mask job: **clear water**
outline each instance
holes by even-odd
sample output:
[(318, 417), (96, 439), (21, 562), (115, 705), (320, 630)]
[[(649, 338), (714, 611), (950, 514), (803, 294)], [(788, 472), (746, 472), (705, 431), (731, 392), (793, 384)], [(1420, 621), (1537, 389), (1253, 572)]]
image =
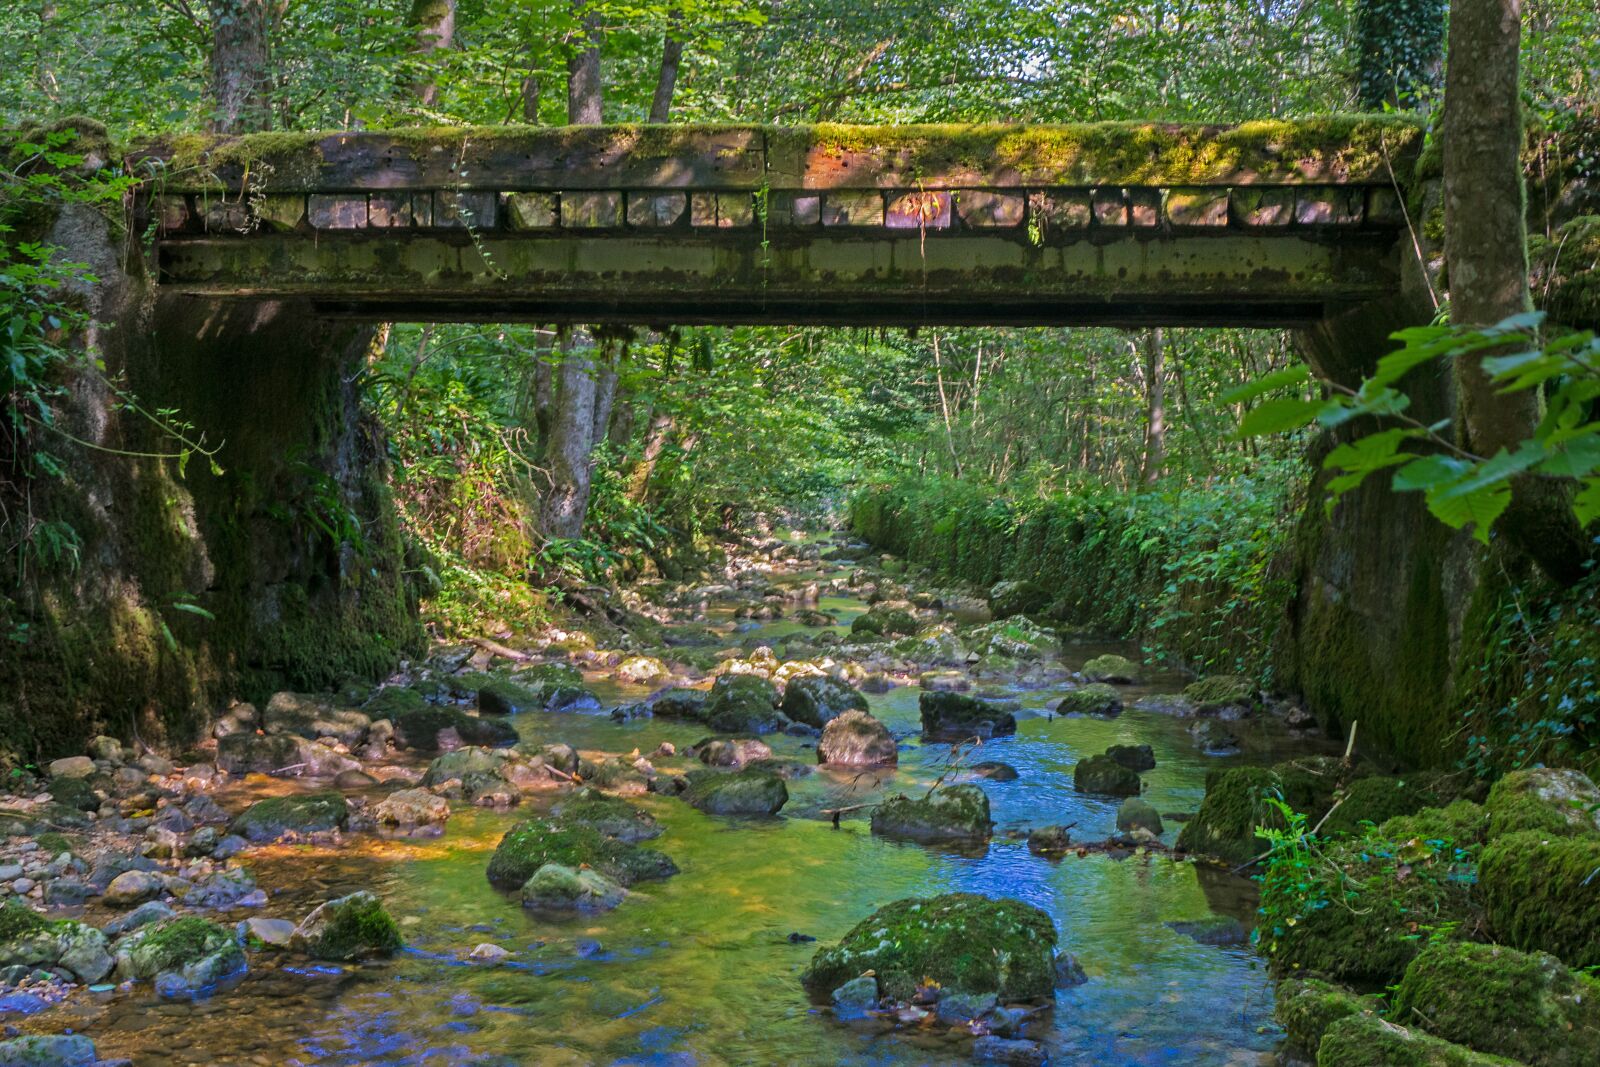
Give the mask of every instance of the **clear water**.
[[(1200, 802), (1206, 772), (1227, 762), (1199, 755), (1179, 719), (1135, 709), (1112, 721), (1047, 718), (1052, 690), (1015, 693), (1027, 710), (1015, 737), (992, 741), (968, 760), (1002, 760), (1020, 771), (1015, 782), (982, 781), (999, 827), (989, 848), (972, 854), (876, 839), (859, 818), (833, 829), (820, 810), (867, 800), (883, 789), (925, 787), (947, 769), (949, 749), (916, 743), (917, 691), (913, 686), (870, 698), (873, 710), (904, 742), (897, 771), (817, 772), (790, 783), (791, 800), (781, 817), (756, 820), (712, 818), (667, 797), (637, 798), (666, 828), (654, 845), (671, 854), (683, 872), (670, 880), (642, 884), (612, 913), (564, 923), (530, 915), (484, 880), (485, 863), (504, 830), (553, 801), (538, 797), (507, 813), (458, 806), (443, 837), (405, 842), (356, 836), (337, 849), (270, 847), (246, 860), (274, 897), (263, 914), (294, 918), (330, 895), (367, 887), (381, 895), (402, 924), (408, 950), (394, 961), (347, 967), (308, 965), (262, 951), (242, 987), (199, 1004), (160, 1003), (150, 991), (76, 999), (37, 1023), (78, 1028), (96, 1038), (102, 1056), (130, 1056), (138, 1067), (196, 1064), (327, 1065), (559, 1065), (934, 1064), (970, 1062), (970, 1045), (933, 1030), (895, 1031), (880, 1023), (840, 1024), (808, 1003), (796, 980), (817, 945), (788, 941), (791, 931), (833, 941), (877, 907), (902, 897), (960, 890), (1020, 898), (1051, 913), (1064, 950), (1077, 954), (1090, 981), (1058, 993), (1054, 1012), (1033, 1023), (1029, 1036), (1046, 1043), (1054, 1063), (1223, 1065), (1267, 1063), (1280, 1036), (1271, 1019), (1271, 986), (1249, 948), (1202, 946), (1164, 924), (1222, 914), (1250, 922), (1255, 902), (1249, 881), (1156, 854), (1036, 857), (1008, 829), (1073, 822), (1075, 839), (1100, 840), (1114, 828), (1115, 801), (1075, 794), (1070, 773), (1074, 761), (1114, 743), (1150, 743), (1159, 765), (1145, 775), (1148, 799), (1163, 813), (1192, 812)], [(619, 724), (603, 716), (537, 714), (517, 718), (524, 739), (568, 742), (589, 753), (650, 753), (663, 739), (682, 747), (702, 738), (701, 728), (648, 720)], [(1266, 735), (1249, 737), (1245, 759), (1279, 759), (1303, 750)], [(513, 953), (497, 967), (467, 963), (466, 953), (486, 941)], [(815, 763), (814, 751), (796, 738), (775, 738), (775, 754)], [(828, 597), (821, 606), (847, 622), (862, 602)], [(766, 640), (797, 629), (782, 620), (738, 636)], [(599, 683), (608, 703), (638, 698), (643, 691)], [(1118, 646), (1087, 645), (1068, 651), (1069, 667), (1099, 652)], [(1175, 679), (1158, 679), (1148, 693), (1176, 688)], [(1169, 844), (1180, 824), (1167, 820)]]

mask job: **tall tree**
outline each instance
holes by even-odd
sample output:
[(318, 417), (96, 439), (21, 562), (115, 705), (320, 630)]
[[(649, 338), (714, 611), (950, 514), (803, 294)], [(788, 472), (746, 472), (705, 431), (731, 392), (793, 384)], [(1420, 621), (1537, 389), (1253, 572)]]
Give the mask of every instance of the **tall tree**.
[(212, 129), (222, 133), (241, 133), (265, 130), (270, 126), (269, 93), (271, 84), (270, 31), (280, 10), (272, 0), (209, 0), (212, 40), (209, 62), (213, 110)]
[(599, 15), (587, 0), (573, 0), (573, 11), (578, 20), (579, 34), (568, 62), (568, 122), (572, 124), (596, 125), (604, 122), (599, 39), (600, 26)]
[(540, 527), (545, 536), (552, 538), (575, 538), (581, 536), (591, 484), (591, 456), (595, 442), (594, 435), (597, 377), (591, 350), (575, 337), (570, 336), (563, 341), (561, 358), (556, 370), (556, 403), (550, 430), (547, 458), (550, 485), (542, 503)]
[[(427, 59), (437, 52), (450, 48), (454, 40), (457, 10), (456, 0), (412, 0), (411, 21), (416, 29), (415, 48), (426, 64)], [(437, 99), (438, 87), (430, 71), (415, 84), (414, 90), (422, 106), (432, 106)]]
[(669, 117), (684, 45), (677, 35), (682, 18), (680, 10), (674, 9), (668, 13), (668, 25), (664, 40), (662, 56), (648, 117), (650, 123), (667, 123)]
[[(1521, 0), (1455, 0), (1450, 16), (1448, 69), (1442, 134), (1443, 148), (1446, 263), (1452, 316), (1457, 324), (1484, 327), (1530, 310), (1523, 174), (1520, 156), (1523, 143), (1519, 74)], [(1582, 575), (1586, 548), (1562, 486), (1526, 474), (1514, 484), (1512, 501), (1500, 520), (1499, 530), (1557, 581), (1574, 581)], [(1456, 360), (1456, 377), (1467, 447), (1484, 457), (1513, 452), (1534, 433), (1541, 414), (1538, 391), (1501, 392), (1485, 371), (1481, 361), (1494, 352), (1478, 352)]]
[(1160, 478), (1165, 459), (1166, 445), (1165, 358), (1165, 344), (1162, 328), (1156, 327), (1147, 331), (1143, 339), (1144, 379), (1146, 394), (1146, 422), (1145, 445), (1141, 474), (1143, 483), (1152, 483)]

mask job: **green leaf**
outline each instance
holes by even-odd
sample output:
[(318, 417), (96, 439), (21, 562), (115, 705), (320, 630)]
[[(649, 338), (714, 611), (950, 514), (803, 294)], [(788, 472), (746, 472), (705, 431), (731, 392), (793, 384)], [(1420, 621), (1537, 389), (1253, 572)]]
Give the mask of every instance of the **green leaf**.
[(213, 613), (204, 608), (192, 603), (178, 601), (169, 605), (176, 610), (185, 612), (199, 616), (214, 621), (215, 617)]
[(1398, 491), (1424, 491), (1431, 490), (1445, 483), (1457, 481), (1471, 470), (1473, 465), (1469, 462), (1441, 455), (1430, 455), (1416, 458), (1399, 469), (1393, 476), (1392, 487)]
[(1254, 399), (1265, 394), (1279, 389), (1301, 384), (1311, 380), (1310, 368), (1304, 363), (1293, 365), (1271, 373), (1227, 391), (1222, 396), (1222, 402), (1226, 404), (1234, 404)]
[(1511, 490), (1508, 484), (1500, 483), (1481, 488), (1469, 493), (1452, 495), (1436, 491), (1428, 494), (1426, 501), (1430, 511), (1439, 520), (1456, 529), (1461, 529), (1470, 523), (1473, 527), (1473, 537), (1486, 545), (1493, 522), (1502, 514), (1511, 501)]
[(1278, 398), (1268, 400), (1246, 413), (1240, 422), (1238, 433), (1239, 437), (1262, 436), (1300, 428), (1308, 424), (1326, 405), (1325, 401), (1294, 398)]

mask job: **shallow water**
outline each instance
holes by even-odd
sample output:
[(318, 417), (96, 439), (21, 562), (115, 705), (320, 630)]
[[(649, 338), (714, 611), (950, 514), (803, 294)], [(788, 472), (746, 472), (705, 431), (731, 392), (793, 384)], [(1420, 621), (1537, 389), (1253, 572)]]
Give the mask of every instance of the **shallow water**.
[[(1114, 720), (1048, 718), (1056, 689), (1014, 692), (1025, 708), (1016, 737), (990, 741), (966, 760), (1002, 760), (1019, 770), (1015, 782), (982, 781), (998, 825), (993, 843), (976, 855), (873, 838), (860, 817), (832, 827), (820, 810), (862, 802), (884, 788), (925, 788), (949, 769), (949, 746), (918, 744), (916, 687), (870, 697), (873, 710), (903, 742), (898, 770), (812, 774), (789, 783), (792, 798), (781, 817), (743, 820), (708, 817), (671, 798), (638, 797), (666, 829), (652, 845), (672, 855), (682, 873), (666, 881), (642, 883), (614, 913), (564, 923), (533, 915), (486, 883), (483, 869), (502, 832), (555, 800), (537, 797), (507, 813), (457, 806), (443, 837), (406, 842), (355, 835), (337, 849), (274, 846), (244, 858), (274, 897), (262, 914), (295, 918), (330, 895), (368, 887), (381, 895), (402, 924), (408, 950), (392, 962), (351, 967), (285, 964), (268, 951), (252, 955), (253, 972), (239, 988), (198, 1004), (162, 1003), (150, 992), (73, 1000), (50, 1020), (95, 1036), (102, 1056), (129, 1056), (140, 1067), (173, 1064), (361, 1065), (687, 1064), (933, 1064), (969, 1062), (969, 1046), (928, 1032), (889, 1032), (876, 1023), (842, 1025), (808, 1003), (796, 980), (817, 945), (788, 941), (791, 931), (831, 942), (879, 906), (899, 898), (960, 890), (1021, 898), (1050, 912), (1063, 950), (1077, 954), (1090, 981), (1057, 994), (1055, 1009), (1029, 1028), (1057, 1063), (1222, 1065), (1264, 1063), (1281, 1036), (1272, 1021), (1270, 983), (1249, 948), (1202, 946), (1164, 924), (1221, 914), (1251, 920), (1254, 888), (1246, 880), (1156, 854), (1036, 857), (1007, 829), (1073, 822), (1075, 839), (1097, 841), (1113, 830), (1117, 801), (1077, 794), (1071, 787), (1071, 764), (1114, 743), (1150, 743), (1159, 765), (1145, 774), (1146, 796), (1163, 814), (1194, 811), (1208, 770), (1246, 758), (1280, 759), (1308, 748), (1266, 735), (1250, 738), (1250, 756), (1221, 760), (1200, 755), (1179, 719), (1134, 709)], [(619, 724), (605, 716), (528, 714), (515, 720), (524, 738), (611, 753), (650, 752), (664, 739), (681, 747), (702, 739), (702, 727), (649, 719)], [(514, 953), (497, 967), (463, 962), (472, 947), (487, 940)], [(768, 737), (776, 755), (816, 762), (809, 742)], [(595, 687), (608, 704), (639, 698), (643, 691), (600, 682)], [(1105, 650), (1131, 651), (1115, 644), (1086, 644), (1068, 650), (1068, 667)], [(822, 607), (848, 621), (862, 602), (828, 597)], [(780, 621), (737, 637), (765, 639), (798, 629)], [(1176, 679), (1159, 679), (1140, 693), (1176, 689)], [(1180, 826), (1168, 818), (1164, 840), (1172, 842)]]

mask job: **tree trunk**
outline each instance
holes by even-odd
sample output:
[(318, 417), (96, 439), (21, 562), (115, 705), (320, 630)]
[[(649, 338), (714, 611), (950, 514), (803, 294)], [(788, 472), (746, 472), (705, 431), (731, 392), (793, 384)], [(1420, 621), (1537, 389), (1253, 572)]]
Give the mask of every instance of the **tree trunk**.
[(37, 52), (35, 80), (39, 90), (47, 99), (55, 102), (60, 98), (55, 69), (55, 47), (58, 10), (56, 0), (43, 0), (39, 6), (39, 27), (36, 40)]
[[(1446, 263), (1453, 322), (1468, 326), (1487, 326), (1530, 309), (1521, 151), (1523, 137), (1519, 90), (1520, 0), (1455, 0), (1450, 14), (1448, 70), (1442, 135), (1443, 147)], [(1571, 582), (1581, 577), (1587, 550), (1563, 485), (1530, 475), (1515, 480), (1512, 501), (1497, 524), (1503, 534), (1556, 581)], [(1535, 390), (1501, 394), (1481, 365), (1491, 350), (1462, 357), (1454, 364), (1467, 448), (1485, 457), (1512, 450), (1532, 435), (1540, 417), (1541, 399)]]
[[(590, 440), (592, 448), (607, 440), (618, 383), (618, 375), (613, 362), (614, 356), (608, 355), (597, 368)], [(592, 472), (594, 466), (592, 450), (589, 464)]]
[(541, 508), (541, 528), (547, 538), (575, 538), (581, 536), (590, 490), (596, 384), (593, 362), (589, 353), (569, 341), (564, 347), (563, 357), (557, 369), (559, 384), (548, 450), (548, 462), (551, 484)]
[(1162, 472), (1166, 450), (1165, 359), (1163, 330), (1157, 326), (1146, 333), (1144, 346), (1144, 371), (1147, 406), (1145, 445), (1142, 470), (1142, 481), (1146, 484), (1156, 483)]
[(646, 497), (650, 479), (659, 458), (670, 438), (675, 427), (675, 417), (669, 412), (661, 411), (653, 414), (647, 427), (644, 443), (639, 461), (634, 466), (629, 475), (626, 493), (629, 500), (635, 503), (642, 503)]
[(213, 36), (209, 65), (213, 109), (212, 130), (221, 133), (245, 133), (266, 130), (269, 124), (270, 50), (269, 34), (270, 20), (267, 0), (209, 0)]
[(576, 49), (568, 62), (568, 123), (576, 125), (597, 125), (603, 123), (602, 89), (601, 82), (598, 13), (584, 10), (588, 6), (585, 0), (574, 0), (573, 11), (580, 19), (582, 38), (576, 44)]
[(539, 121), (539, 110), (541, 91), (539, 79), (536, 73), (530, 71), (523, 79), (520, 87), (521, 109), (521, 114), (523, 122), (530, 125), (537, 125)]
[[(456, 0), (413, 0), (410, 19), (416, 28), (415, 51), (425, 58), (452, 46), (456, 19)], [(413, 88), (422, 106), (433, 106), (437, 97), (438, 86), (430, 76), (416, 83)]]
[(681, 18), (681, 12), (674, 10), (668, 13), (668, 29), (664, 42), (661, 64), (647, 122), (659, 124), (668, 121), (683, 49), (683, 42), (674, 35)]

